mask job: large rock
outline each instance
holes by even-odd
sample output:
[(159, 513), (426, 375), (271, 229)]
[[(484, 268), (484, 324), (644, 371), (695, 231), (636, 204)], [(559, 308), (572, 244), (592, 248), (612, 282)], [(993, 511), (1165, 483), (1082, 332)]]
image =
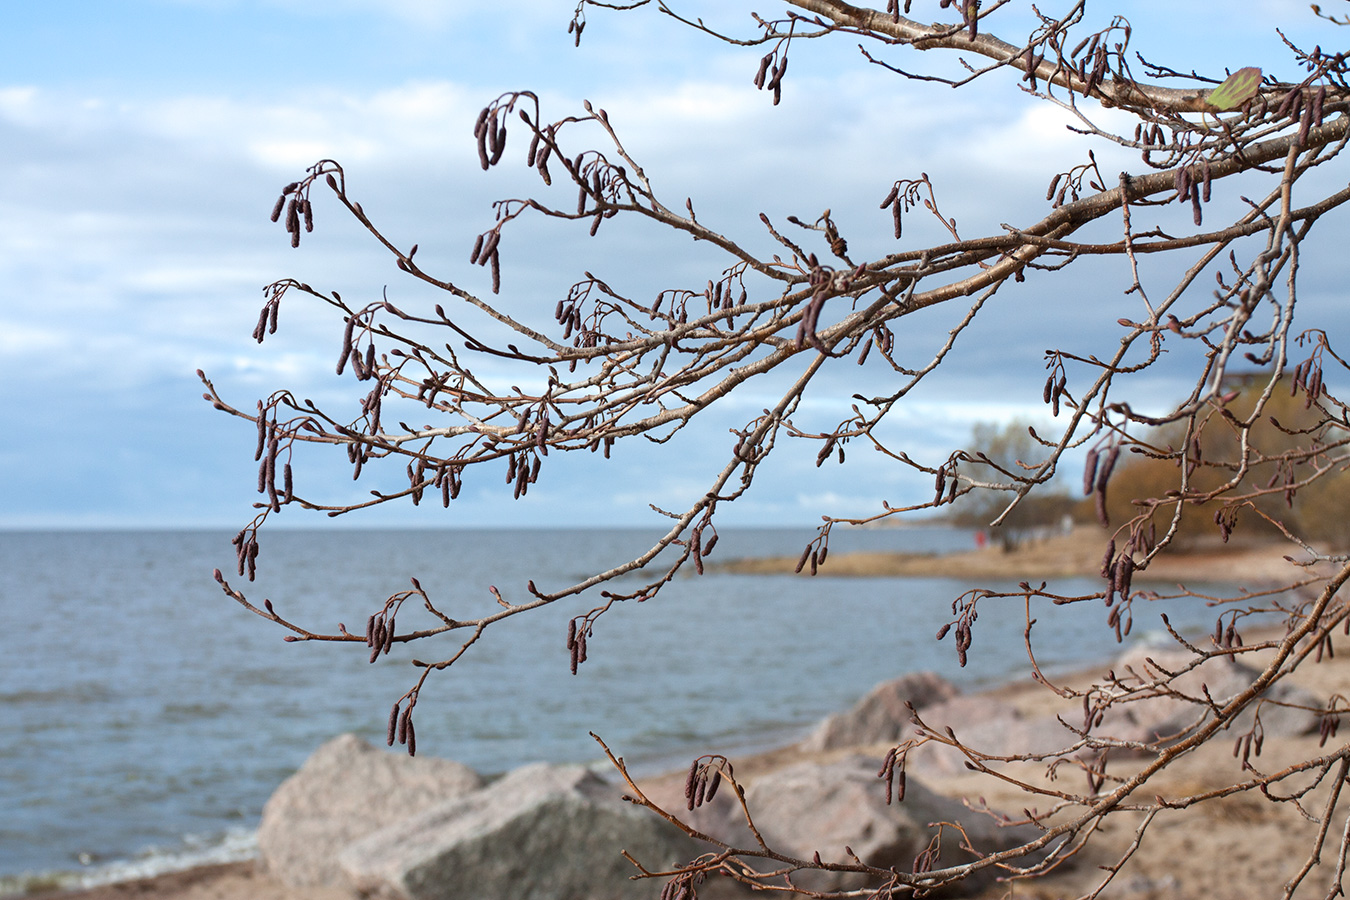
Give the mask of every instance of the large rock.
[(652, 813), (622, 800), (620, 790), (583, 767), (538, 764), (518, 769), (480, 791), (444, 803), (355, 842), (339, 855), (339, 864), (351, 887), (363, 896), (393, 900), (625, 900), (651, 897), (660, 891), (659, 882), (630, 880), (638, 871), (620, 853), (625, 850), (652, 870), (691, 860), (699, 851), (694, 841)]
[[(846, 846), (866, 864), (910, 872), (918, 855), (927, 848), (937, 829), (928, 823), (961, 822), (975, 850), (985, 853), (1036, 839), (1041, 832), (1027, 827), (999, 828), (989, 816), (971, 811), (957, 802), (934, 794), (910, 776), (903, 801), (886, 804), (883, 784), (877, 776), (882, 760), (853, 755), (829, 764), (801, 763), (773, 772), (757, 780), (746, 792), (748, 805), (769, 847), (807, 861), (818, 851), (823, 862), (851, 863)], [(810, 871), (793, 875), (796, 886), (817, 891), (854, 890), (871, 880), (858, 873)], [(935, 868), (972, 861), (974, 856), (957, 848), (963, 842), (960, 833), (950, 829), (943, 835), (941, 856)]]
[(909, 726), (910, 713), (906, 705), (908, 703), (919, 709), (950, 698), (959, 693), (956, 687), (932, 672), (916, 672), (877, 685), (848, 711), (831, 715), (821, 722), (802, 744), (803, 750), (818, 751), (898, 742)]
[[(1126, 686), (1139, 689), (1139, 698), (1117, 704), (1104, 715), (1102, 723), (1092, 728), (1092, 735), (1164, 745), (1176, 740), (1180, 734), (1213, 715), (1204, 699), (1205, 690), (1221, 706), (1251, 687), (1261, 672), (1231, 657), (1213, 657), (1169, 682), (1170, 689), (1183, 696), (1171, 695), (1149, 685), (1169, 679), (1167, 673), (1180, 673), (1197, 658), (1190, 651), (1141, 647), (1129, 650), (1114, 663), (1113, 672)], [(1246, 732), (1252, 725), (1258, 712), (1266, 737), (1287, 737), (1310, 733), (1320, 726), (1316, 713), (1299, 707), (1320, 707), (1324, 703), (1311, 693), (1287, 683), (1277, 683), (1246, 709), (1228, 729), (1235, 735)]]
[(448, 799), (480, 788), (483, 781), (472, 769), (450, 760), (409, 756), (382, 751), (352, 734), (343, 734), (319, 747), (295, 774), (281, 784), (265, 805), (258, 837), (263, 866), (270, 875), (291, 886), (334, 885), (342, 883), (336, 862), (337, 853), (351, 842)]
[[(1005, 700), (979, 695), (966, 695), (932, 705), (920, 711), (920, 717), (931, 732), (941, 735), (949, 726), (963, 745), (979, 752), (996, 756), (1038, 755), (1055, 753), (1076, 743), (1081, 738), (1065, 727), (1054, 715), (1026, 716)], [(909, 752), (906, 765), (912, 772), (950, 776), (966, 770), (967, 757), (961, 750), (939, 741), (930, 741)]]

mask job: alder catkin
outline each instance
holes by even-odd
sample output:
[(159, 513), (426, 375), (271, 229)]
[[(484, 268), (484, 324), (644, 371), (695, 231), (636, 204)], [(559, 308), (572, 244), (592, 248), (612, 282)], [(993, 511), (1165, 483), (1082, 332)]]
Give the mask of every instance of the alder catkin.
[(1052, 180), (1047, 191), (1045, 200), (1050, 201), (1055, 196), (1056, 191), (1063, 176), (1063, 172), (1055, 175)]
[(1114, 445), (1109, 450), (1105, 460), (1098, 469), (1095, 487), (1098, 492), (1104, 494), (1112, 471), (1118, 459), (1119, 453), (1119, 445)]
[(257, 439), (255, 451), (255, 461), (261, 460), (265, 448), (267, 431), (266, 422), (266, 415), (261, 401), (258, 401), (257, 408), (258, 412), (257, 423)]
[(765, 81), (772, 58), (772, 54), (767, 54), (761, 58), (754, 82), (757, 89), (761, 89), (765, 86)]
[(355, 316), (351, 316), (347, 318), (343, 336), (341, 353), (336, 368), (336, 374), (341, 375), (345, 369), (346, 363), (351, 353), (352, 347), (353, 332), (355, 325)]
[(495, 146), (489, 160), (490, 165), (496, 165), (500, 160), (506, 146), (506, 129), (504, 121), (496, 130), (494, 136), (494, 142)]

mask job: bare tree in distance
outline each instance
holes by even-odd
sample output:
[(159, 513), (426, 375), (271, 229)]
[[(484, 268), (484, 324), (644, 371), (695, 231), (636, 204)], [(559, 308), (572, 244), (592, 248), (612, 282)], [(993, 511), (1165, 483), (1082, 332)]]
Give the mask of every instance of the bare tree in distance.
[[(1006, 551), (1015, 549), (1028, 537), (1049, 535), (1057, 531), (1065, 519), (1071, 519), (1077, 504), (1061, 482), (1052, 487), (1045, 483), (1036, 491), (1020, 498), (1015, 506), (1004, 514), (1007, 503), (1002, 493), (988, 491), (972, 491), (964, 494), (947, 517), (954, 523), (979, 528), (996, 519), (1000, 523), (989, 535)], [(1035, 469), (1048, 452), (1037, 439), (1035, 426), (1020, 417), (1002, 426), (988, 422), (976, 422), (972, 429), (968, 472), (972, 478), (987, 481)]]
[[(498, 606), (476, 618), (454, 618), (418, 583), (365, 609), (365, 633), (320, 633), (254, 603), (217, 572), (227, 595), (290, 632), (286, 640), (351, 642), (374, 660), (395, 643), (451, 639), (438, 660), (413, 662), (422, 671), (391, 711), (388, 736), (415, 751), (414, 709), (431, 673), (453, 667), (499, 621), (598, 591), (594, 605), (572, 618), (565, 641), (572, 671), (587, 660), (587, 641), (615, 603), (653, 597), (680, 570), (701, 570), (717, 542), (716, 514), (752, 489), (759, 468), (785, 439), (816, 443), (818, 465), (845, 463), (845, 448), (865, 447), (933, 481), (931, 498), (894, 506), (884, 497), (852, 519), (827, 518), (802, 554), (799, 571), (814, 573), (826, 560), (832, 528), (939, 510), (972, 491), (999, 494), (995, 526), (1054, 477), (1066, 452), (1086, 451), (1084, 486), (1105, 524), (1113, 473), (1127, 453), (1167, 461), (1175, 472), (1166, 490), (1133, 499), (1131, 517), (1108, 522), (1100, 590), (1076, 597), (1027, 583), (1014, 593), (974, 590), (955, 600), (951, 621), (931, 624), (965, 662), (979, 605), (1012, 596), (1027, 605), (1027, 661), (1048, 690), (1083, 701), (1074, 741), (1035, 761), (1085, 770), (1086, 788), (1018, 781), (956, 733), (922, 729), (890, 752), (880, 775), (902, 802), (906, 756), (931, 741), (960, 748), (974, 770), (1021, 786), (1038, 839), (949, 866), (923, 854), (909, 869), (856, 859), (799, 859), (765, 843), (734, 847), (707, 835), (717, 849), (670, 872), (640, 871), (667, 881), (668, 896), (687, 898), (714, 873), (766, 890), (795, 891), (792, 874), (820, 868), (866, 875), (872, 887), (834, 896), (923, 894), (988, 869), (1008, 878), (1036, 877), (1066, 862), (1117, 812), (1139, 813), (1136, 846), (1160, 812), (1242, 793), (1289, 800), (1281, 788), (1296, 774), (1331, 787), (1306, 864), (1291, 873), (1287, 897), (1338, 839), (1333, 886), (1341, 884), (1350, 830), (1332, 822), (1350, 764), (1350, 744), (1272, 772), (1260, 768), (1259, 720), (1240, 738), (1241, 764), (1224, 790), (1155, 799), (1150, 780), (1200, 745), (1232, 738), (1240, 715), (1263, 704), (1262, 693), (1331, 646), (1333, 630), (1350, 626), (1349, 556), (1322, 551), (1261, 498), (1298, 495), (1347, 468), (1350, 419), (1328, 386), (1345, 372), (1323, 322), (1305, 322), (1298, 312), (1301, 247), (1321, 219), (1350, 200), (1339, 158), (1350, 132), (1346, 53), (1290, 44), (1283, 60), (1233, 60), (1231, 71), (1193, 72), (1190, 61), (1145, 60), (1131, 50), (1132, 24), (1070, 1), (1052, 15), (1039, 6), (1029, 33), (1000, 32), (1009, 2), (891, 2), (875, 9), (833, 0), (794, 0), (780, 19), (747, 14), (744, 33), (722, 34), (669, 3), (579, 1), (569, 31), (580, 46), (587, 7), (652, 11), (746, 51), (747, 80), (777, 104), (792, 52), (806, 41), (857, 42), (863, 63), (893, 71), (898, 92), (917, 79), (964, 87), (979, 79), (1070, 113), (1082, 160), (1065, 171), (1045, 171), (1045, 206), (1027, 218), (1014, 209), (996, 231), (968, 236), (942, 210), (939, 186), (921, 172), (875, 172), (877, 204), (891, 215), (895, 250), (861, 259), (829, 211), (776, 221), (760, 215), (761, 235), (724, 235), (699, 219), (694, 198), (666, 197), (622, 141), (622, 124), (590, 104), (555, 115), (530, 91), (503, 93), (482, 110), (474, 130), (482, 170), (525, 158), (544, 186), (536, 197), (501, 199), (466, 260), (491, 272), (492, 293), (509, 297), (511, 271), (501, 237), (523, 216), (542, 216), (595, 233), (639, 218), (666, 230), (676, 248), (691, 237), (722, 253), (723, 263), (700, 284), (672, 284), (655, 296), (627, 297), (601, 274), (582, 273), (546, 322), (516, 318), (517, 305), (465, 289), (458, 273), (424, 270), (415, 245), (396, 246), (349, 191), (347, 170), (324, 159), (284, 189), (273, 211), (296, 247), (314, 227), (315, 192), (330, 196), (385, 248), (408, 278), (444, 292), (443, 306), (348, 302), (337, 291), (286, 279), (269, 286), (254, 337), (275, 332), (282, 301), (312, 300), (331, 306), (343, 324), (336, 370), (354, 379), (361, 413), (353, 419), (280, 390), (248, 409), (220, 395), (203, 374), (207, 401), (257, 426), (258, 514), (235, 538), (240, 576), (254, 577), (262, 524), (287, 505), (341, 516), (383, 503), (437, 501), (450, 508), (469, 479), (505, 479), (514, 498), (548, 475), (551, 452), (608, 453), (620, 439), (665, 441), (725, 398), (775, 374), (787, 385), (779, 399), (737, 429), (704, 493), (685, 509), (663, 511), (670, 528), (645, 554), (558, 591), (491, 592)], [(1053, 283), (1078, 262), (1115, 257), (1120, 278), (1093, 298), (1120, 310), (1118, 332), (1092, 355), (1045, 347), (1043, 402), (1056, 427), (1035, 434), (1040, 452), (1029, 468), (991, 465), (966, 449), (928, 460), (882, 438), (880, 427), (947, 358), (992, 295), (1032, 273)], [(1199, 645), (1173, 633), (1192, 660), (1179, 671), (1121, 673), (1084, 691), (1050, 683), (1034, 666), (1031, 603), (1102, 603), (1117, 640), (1130, 632), (1130, 605), (1155, 597), (1131, 584), (1175, 539), (1183, 510), (1203, 503), (1224, 539), (1242, 514), (1260, 516), (1287, 540), (1293, 558), (1285, 591), (1254, 591), (1220, 608), (1213, 638)], [(334, 504), (292, 475), (291, 453), (303, 443), (340, 447), (358, 479), (366, 465), (403, 469), (403, 482), (356, 504)], [(1194, 704), (1194, 722), (1167, 741), (1127, 741), (1100, 730), (1105, 712), (1160, 695)], [(831, 431), (809, 431), (793, 423), (821, 374), (867, 363), (867, 376)], [(1224, 700), (1185, 693), (1176, 680), (1212, 658), (1236, 658), (1267, 653), (1252, 688)], [(908, 316), (939, 305), (964, 307), (956, 328), (922, 360), (897, 353), (896, 334)], [(1167, 357), (1186, 359), (1194, 386), (1165, 412), (1137, 387)], [(1249, 442), (1279, 392), (1293, 390), (1311, 416), (1274, 446)], [(753, 829), (753, 816), (725, 758), (700, 756), (689, 773), (690, 808), (728, 782)], [(1244, 643), (1240, 630), (1255, 612), (1273, 613), (1286, 629), (1279, 639)], [(508, 391), (479, 374), (487, 361), (507, 361), (536, 376)], [(1119, 146), (1139, 154), (1133, 172), (1102, 171), (1092, 146)], [(948, 238), (914, 247), (901, 230), (913, 217), (932, 215)], [(1140, 272), (1148, 257), (1174, 258), (1180, 275), (1158, 290)], [(1122, 775), (1106, 772), (1109, 750), (1140, 754), (1146, 762)], [(1229, 379), (1240, 371), (1254, 384), (1250, 402), (1234, 413)], [(1315, 710), (1333, 738), (1345, 701), (1337, 696)], [(1230, 432), (1221, 456), (1205, 454), (1204, 433)], [(1235, 202), (1239, 213), (1217, 220), (1210, 203), (1213, 196)], [(763, 234), (778, 248), (766, 256), (748, 248)], [(1132, 849), (1102, 875), (1103, 888), (1128, 861)], [(1151, 440), (1164, 425), (1181, 438), (1166, 445)], [(559, 185), (575, 189), (575, 202), (555, 203)], [(630, 780), (634, 801), (656, 808)], [(677, 811), (657, 810), (692, 833)], [(1328, 23), (1325, 45), (1344, 35)], [(1024, 314), (1054, 315), (1052, 304)]]

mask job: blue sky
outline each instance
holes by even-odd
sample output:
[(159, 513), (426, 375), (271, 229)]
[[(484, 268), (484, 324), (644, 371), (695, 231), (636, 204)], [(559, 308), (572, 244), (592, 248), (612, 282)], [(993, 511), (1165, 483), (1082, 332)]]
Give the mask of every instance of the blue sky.
[[(282, 332), (260, 348), (249, 339), (266, 283), (290, 275), (350, 296), (433, 302), (328, 203), (317, 204), (318, 228), (297, 252), (266, 218), (279, 188), (323, 156), (343, 161), (352, 191), (391, 234), (470, 289), (486, 293), (486, 273), (466, 264), (471, 239), (491, 221), (491, 200), (534, 188), (522, 165), (481, 173), (470, 133), (477, 110), (503, 90), (535, 89), (551, 119), (579, 110), (583, 97), (601, 105), (667, 197), (692, 196), (702, 219), (758, 242), (757, 213), (810, 219), (831, 207), (855, 248), (891, 249), (889, 215), (875, 208), (893, 180), (927, 170), (967, 236), (1038, 217), (1048, 176), (1085, 155), (1057, 112), (1030, 104), (997, 79), (964, 91), (904, 82), (860, 61), (854, 41), (799, 46), (779, 108), (750, 84), (761, 51), (723, 46), (646, 9), (624, 14), (593, 10), (579, 51), (565, 32), (573, 2), (505, 0), (486, 5), (440, 0), (51, 0), (6, 6), (0, 29), (0, 398), (10, 428), (0, 451), (0, 527), (235, 526), (250, 518), (254, 477), (251, 429), (203, 404), (193, 370), (203, 367), (227, 397), (246, 407), (277, 388), (349, 406), (357, 391), (331, 372), (342, 327), (326, 312), (291, 302), (282, 309)], [(1084, 270), (1002, 294), (951, 360), (891, 426), (915, 457), (941, 460), (977, 420), (1040, 415), (1041, 353), (1061, 340), (1089, 351), (1109, 346), (1122, 307), (1113, 269)], [(382, 510), (350, 524), (657, 524), (646, 504), (674, 505), (701, 492), (722, 462), (728, 428), (745, 424), (773, 395), (752, 387), (673, 448), (623, 448), (608, 466), (594, 458), (561, 460), (522, 504), (494, 476), (471, 481), (456, 509)], [(546, 322), (558, 295), (587, 268), (637, 293), (702, 284), (715, 257), (648, 229), (614, 229), (592, 242), (574, 230), (530, 221), (503, 241), (505, 302)], [(1307, 42), (1336, 42), (1299, 1), (1092, 4), (1088, 19), (1099, 27), (1117, 10), (1129, 15), (1141, 50), (1180, 68), (1255, 65), (1294, 75), (1273, 27)], [(858, 453), (845, 468), (814, 470), (814, 446), (786, 452), (728, 518), (747, 523), (804, 523), (921, 498), (928, 484)], [(802, 420), (839, 421), (861, 376), (856, 369), (825, 378)], [(313, 458), (299, 476), (327, 497), (353, 496), (381, 482), (352, 484), (341, 460)], [(917, 362), (964, 310), (938, 310), (905, 326)], [(675, 7), (750, 34), (749, 6), (691, 1)], [(1335, 292), (1335, 273), (1306, 258), (1312, 301)], [(1163, 375), (1139, 388), (1162, 403), (1181, 387)], [(1108, 166), (1138, 169), (1131, 157), (1094, 144)], [(287, 509), (278, 524), (317, 525), (325, 521)], [(917, 221), (907, 240), (928, 234)]]

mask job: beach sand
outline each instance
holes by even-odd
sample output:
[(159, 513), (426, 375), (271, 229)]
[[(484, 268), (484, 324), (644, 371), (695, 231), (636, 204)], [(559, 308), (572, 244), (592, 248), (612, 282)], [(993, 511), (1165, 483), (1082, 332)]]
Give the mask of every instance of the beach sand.
[[(1009, 553), (992, 543), (980, 549), (950, 554), (867, 552), (829, 554), (818, 574), (839, 577), (959, 577), (973, 581), (983, 578), (1020, 578), (1034, 579), (1099, 574), (1109, 534), (1096, 526), (1076, 526), (1071, 532), (1026, 542)], [(1243, 582), (1249, 585), (1290, 581), (1304, 570), (1291, 565), (1284, 557), (1304, 557), (1290, 543), (1235, 539), (1227, 545), (1215, 538), (1196, 542), (1185, 550), (1164, 552), (1135, 577), (1166, 582), (1191, 581)], [(794, 572), (798, 557), (766, 557), (728, 560), (705, 564), (709, 570), (742, 574), (782, 574)]]
[[(1145, 839), (1103, 897), (1216, 900), (1282, 896), (1284, 884), (1305, 862), (1319, 827), (1291, 803), (1272, 803), (1250, 792), (1184, 809), (1168, 810), (1153, 820)], [(828, 559), (828, 574), (936, 575), (960, 571), (963, 577), (1039, 577), (1097, 571), (1105, 538), (1093, 528), (1007, 553), (992, 548), (945, 558), (842, 554)], [(260, 873), (251, 861), (205, 867), (81, 891), (30, 895), (48, 900), (311, 900), (351, 900), (341, 889), (288, 888)], [(999, 884), (985, 890), (979, 897), (1070, 898), (1089, 894), (1132, 842), (1141, 814), (1125, 812), (1111, 817), (1071, 865), (1038, 880)], [(1209, 547), (1159, 560), (1151, 575), (1156, 578), (1262, 582), (1291, 579), (1299, 571), (1283, 559), (1289, 546)], [(1222, 737), (1181, 758), (1145, 786), (1149, 796), (1179, 797), (1231, 783), (1243, 777), (1231, 738)], [(923, 783), (937, 792), (1015, 814), (1029, 802), (1021, 792), (974, 773), (941, 776), (925, 773)], [(1081, 717), (1081, 706), (1062, 700), (1029, 678), (984, 692), (1032, 717), (1056, 710), (1071, 721)], [(1334, 738), (1320, 749), (1317, 735), (1267, 739), (1255, 766), (1268, 773), (1295, 762), (1334, 752), (1346, 743)], [(1289, 680), (1323, 697), (1350, 692), (1350, 663), (1344, 655), (1304, 665)], [(1326, 896), (1343, 829), (1350, 827), (1340, 807), (1331, 822), (1321, 863), (1311, 870), (1297, 896)], [(808, 754), (793, 746), (734, 760), (738, 777), (751, 781), (758, 774), (807, 758), (827, 759), (840, 753)], [(1056, 680), (1082, 687), (1103, 676), (1107, 663)], [(781, 560), (722, 564), (738, 571), (783, 571)], [(1019, 764), (1018, 776), (1048, 784), (1044, 764)], [(1304, 810), (1320, 816), (1326, 785), (1302, 798)], [(1128, 775), (1142, 763), (1121, 759), (1110, 764), (1111, 775)], [(1083, 773), (1065, 768), (1058, 773), (1077, 790)], [(1248, 645), (1280, 635), (1245, 635)], [(649, 780), (644, 784), (685, 777), (680, 773)]]

